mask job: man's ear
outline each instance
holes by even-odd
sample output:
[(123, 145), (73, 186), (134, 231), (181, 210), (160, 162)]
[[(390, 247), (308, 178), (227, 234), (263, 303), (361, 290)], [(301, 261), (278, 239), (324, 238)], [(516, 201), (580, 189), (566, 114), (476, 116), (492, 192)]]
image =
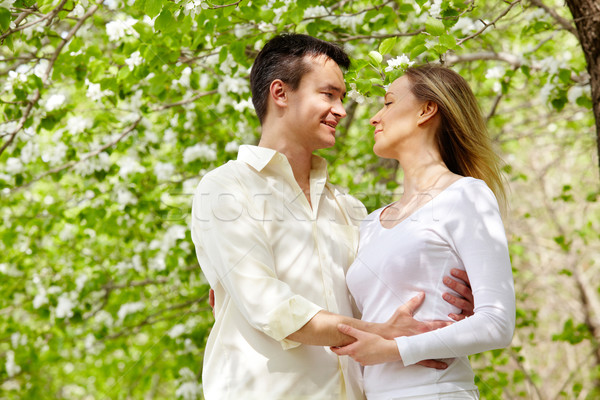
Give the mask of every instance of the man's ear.
[(271, 82), (269, 89), (269, 94), (275, 105), (282, 107), (286, 107), (288, 98), (287, 93), (288, 87), (281, 79), (276, 79)]
[(419, 114), (417, 122), (419, 126), (420, 125), (424, 124), (430, 121), (437, 115), (438, 111), (438, 106), (436, 102), (430, 101), (425, 101), (422, 105), (419, 111)]

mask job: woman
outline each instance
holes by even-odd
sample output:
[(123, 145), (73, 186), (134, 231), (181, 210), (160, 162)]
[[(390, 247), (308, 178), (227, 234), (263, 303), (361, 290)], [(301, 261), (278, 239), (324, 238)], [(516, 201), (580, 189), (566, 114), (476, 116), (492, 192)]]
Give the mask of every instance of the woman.
[[(441, 299), (444, 276), (455, 266), (467, 271), (474, 296), (475, 312), (473, 316), (438, 330), (419, 335), (388, 340), (344, 325), (339, 325), (339, 330), (358, 339), (353, 344), (331, 350), (340, 355), (350, 355), (364, 366), (365, 392), (369, 400), (412, 399), (478, 399), (478, 393), (467, 355), (510, 345), (515, 322), (515, 300), (510, 261), (497, 199), (504, 205), (505, 198), (497, 158), (491, 148), (484, 121), (473, 93), (463, 78), (451, 70), (440, 66), (426, 65), (406, 70), (406, 74), (393, 82), (385, 96), (385, 106), (370, 120), (375, 129), (374, 152), (380, 157), (397, 159), (404, 172), (404, 193), (398, 201), (375, 211), (361, 224), (359, 253), (347, 274), (348, 286), (366, 321), (386, 321), (397, 306), (422, 291), (426, 294), (425, 301), (415, 315), (418, 320), (439, 320), (459, 311)], [(420, 360), (443, 359), (449, 367), (440, 371), (416, 365)]]

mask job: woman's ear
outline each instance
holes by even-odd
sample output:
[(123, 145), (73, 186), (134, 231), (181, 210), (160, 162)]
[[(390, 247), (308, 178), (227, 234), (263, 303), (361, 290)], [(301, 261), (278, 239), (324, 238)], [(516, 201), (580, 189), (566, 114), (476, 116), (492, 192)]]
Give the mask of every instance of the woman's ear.
[(423, 103), (419, 112), (419, 116), (417, 121), (418, 125), (424, 124), (430, 121), (437, 115), (438, 111), (438, 106), (436, 102), (431, 101), (427, 101)]
[(288, 98), (287, 93), (288, 87), (281, 79), (276, 79), (271, 82), (269, 89), (269, 94), (275, 105), (282, 107), (286, 107)]

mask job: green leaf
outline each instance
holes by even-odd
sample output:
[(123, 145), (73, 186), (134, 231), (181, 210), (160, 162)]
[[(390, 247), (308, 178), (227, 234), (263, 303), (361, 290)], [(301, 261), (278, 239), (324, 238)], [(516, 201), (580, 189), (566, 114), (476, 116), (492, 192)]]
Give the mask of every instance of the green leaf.
[(156, 20), (154, 25), (155, 29), (166, 33), (175, 29), (176, 27), (176, 22), (172, 15), (170, 11), (165, 9), (160, 14)]
[(380, 54), (388, 54), (392, 50), (396, 43), (397, 39), (396, 37), (391, 37), (393, 38), (388, 38), (383, 40), (380, 45), (378, 50)]
[(411, 50), (409, 55), (411, 60), (416, 58), (417, 56), (421, 54), (427, 50), (427, 47), (424, 45), (418, 45)]
[(155, 17), (160, 13), (162, 8), (163, 8), (163, 4), (162, 0), (145, 0), (144, 9), (145, 13), (151, 18)]
[(425, 26), (426, 24), (426, 31), (430, 34), (434, 36), (440, 36), (446, 33), (446, 28), (441, 20), (436, 19), (431, 17), (428, 17)]
[(440, 36), (440, 44), (444, 46), (448, 49), (455, 49), (456, 47), (456, 40), (454, 36), (446, 34), (444, 34)]
[(11, 14), (9, 10), (5, 8), (0, 8), (0, 32), (3, 32), (9, 29), (11, 20)]
[(368, 55), (370, 59), (374, 65), (379, 66), (383, 60), (383, 58), (381, 54), (379, 52), (375, 51), (371, 51)]
[(571, 83), (571, 72), (570, 70), (561, 68), (559, 71), (558, 75), (560, 80), (564, 83), (567, 84)]

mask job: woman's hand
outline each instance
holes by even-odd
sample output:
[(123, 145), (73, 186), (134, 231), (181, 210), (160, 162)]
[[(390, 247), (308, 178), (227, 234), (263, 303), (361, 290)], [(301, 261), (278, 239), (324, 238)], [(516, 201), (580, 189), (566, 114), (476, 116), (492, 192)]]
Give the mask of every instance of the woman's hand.
[(338, 324), (338, 330), (344, 334), (355, 338), (357, 342), (341, 347), (331, 347), (330, 349), (339, 356), (346, 355), (351, 357), (362, 365), (370, 365), (388, 362), (402, 361), (395, 341), (391, 340), (385, 339), (378, 335), (365, 332), (344, 324)]

